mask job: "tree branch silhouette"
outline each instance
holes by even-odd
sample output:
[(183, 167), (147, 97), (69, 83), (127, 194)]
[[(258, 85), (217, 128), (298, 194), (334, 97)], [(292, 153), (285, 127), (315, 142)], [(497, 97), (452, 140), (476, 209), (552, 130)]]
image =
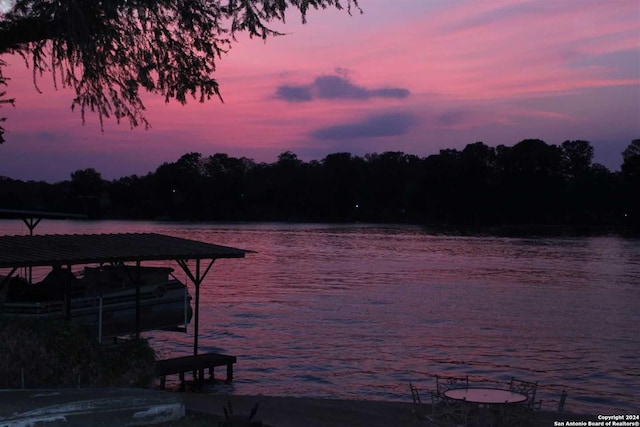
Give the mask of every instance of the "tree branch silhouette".
[[(111, 0), (17, 0), (4, 15), (0, 14), (0, 54), (19, 54), (31, 69), (35, 87), (43, 74), (50, 74), (55, 87), (70, 87), (76, 92), (71, 104), (72, 111), (78, 109), (84, 123), (86, 112), (96, 113), (103, 129), (104, 119), (114, 117), (116, 121), (127, 120), (132, 128), (142, 125), (148, 127), (149, 123), (144, 114), (145, 106), (140, 96), (141, 89), (164, 97), (166, 103), (174, 99), (184, 105), (190, 97), (202, 102), (215, 98), (222, 100), (219, 83), (214, 77), (217, 63), (236, 41), (236, 34), (243, 33), (263, 39), (284, 35), (269, 26), (274, 22), (284, 22), (287, 9), (297, 9), (304, 24), (309, 10), (332, 8), (361, 11), (357, 0)], [(6, 99), (4, 91), (0, 96), (0, 104), (13, 103), (14, 99)], [(0, 84), (7, 84), (1, 73), (4, 62), (0, 62)]]

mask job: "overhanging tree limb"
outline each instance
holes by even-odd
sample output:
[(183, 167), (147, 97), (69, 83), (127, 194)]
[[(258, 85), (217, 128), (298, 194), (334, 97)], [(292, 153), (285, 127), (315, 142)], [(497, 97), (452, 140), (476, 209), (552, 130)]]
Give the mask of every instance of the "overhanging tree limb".
[(275, 21), (284, 22), (286, 9), (298, 9), (304, 23), (309, 9), (343, 8), (360, 10), (357, 0), (110, 0), (17, 0), (11, 10), (0, 17), (0, 54), (17, 53), (23, 57), (34, 73), (34, 85), (43, 74), (51, 74), (55, 86), (70, 87), (75, 91), (71, 109), (79, 109), (83, 120), (87, 112), (96, 112), (102, 125), (104, 118), (127, 119), (131, 127), (150, 125), (144, 116), (145, 107), (140, 97), (140, 89), (163, 96), (166, 103), (173, 99), (185, 105), (189, 97), (203, 102), (215, 97), (222, 99), (218, 82), (213, 76), (219, 59), (229, 50), (238, 32), (248, 33), (250, 37), (265, 38), (282, 35), (268, 26)]
[[(0, 59), (0, 107), (7, 104), (14, 105), (15, 101), (13, 98), (5, 98), (6, 92), (1, 89), (1, 87), (7, 85), (7, 79), (3, 76), (2, 71), (2, 67), (6, 64)], [(4, 143), (4, 128), (0, 125), (0, 144)], [(0, 123), (6, 121), (6, 118), (0, 116)]]

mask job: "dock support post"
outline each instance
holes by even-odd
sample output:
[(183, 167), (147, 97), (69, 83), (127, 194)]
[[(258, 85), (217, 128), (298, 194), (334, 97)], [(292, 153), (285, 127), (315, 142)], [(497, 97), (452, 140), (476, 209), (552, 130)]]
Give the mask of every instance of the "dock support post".
[(206, 276), (214, 263), (215, 259), (211, 259), (209, 264), (203, 272), (201, 272), (201, 266), (200, 259), (196, 259), (195, 271), (195, 275), (192, 273), (187, 264), (187, 260), (178, 259), (177, 262), (193, 283), (195, 288), (195, 306), (193, 323), (194, 321), (194, 340), (193, 355), (197, 357), (198, 353), (199, 318), (200, 286)]
[(136, 322), (136, 339), (140, 339), (141, 327), (141, 320), (140, 315), (141, 307), (140, 300), (141, 296), (140, 283), (141, 279), (140, 274), (140, 262), (139, 259), (136, 263), (135, 283), (136, 287), (136, 314), (135, 318)]
[(200, 275), (200, 259), (196, 259), (196, 268), (194, 286), (195, 284), (195, 308), (194, 331), (194, 344), (193, 355), (197, 357), (198, 351), (198, 344), (199, 322), (199, 303), (201, 278)]
[(231, 383), (233, 379), (233, 365), (232, 363), (228, 363), (227, 366), (227, 383)]
[(99, 303), (98, 324), (98, 341), (100, 345), (102, 342), (102, 337), (103, 317), (103, 300), (101, 295), (99, 298)]

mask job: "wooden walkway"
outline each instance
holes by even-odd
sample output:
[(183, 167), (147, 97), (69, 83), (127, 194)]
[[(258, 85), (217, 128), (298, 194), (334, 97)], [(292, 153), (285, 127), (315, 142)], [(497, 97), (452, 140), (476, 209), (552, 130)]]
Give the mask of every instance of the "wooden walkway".
[(178, 374), (181, 382), (181, 388), (184, 388), (185, 372), (193, 372), (195, 377), (197, 375), (197, 382), (201, 383), (205, 381), (204, 371), (208, 368), (210, 379), (214, 379), (214, 368), (218, 366), (226, 366), (227, 370), (226, 375), (226, 382), (229, 383), (233, 380), (233, 365), (238, 359), (234, 356), (225, 355), (216, 353), (206, 353), (195, 356), (187, 356), (156, 361), (155, 373), (157, 377), (160, 377), (160, 388), (164, 390), (166, 382), (166, 376)]

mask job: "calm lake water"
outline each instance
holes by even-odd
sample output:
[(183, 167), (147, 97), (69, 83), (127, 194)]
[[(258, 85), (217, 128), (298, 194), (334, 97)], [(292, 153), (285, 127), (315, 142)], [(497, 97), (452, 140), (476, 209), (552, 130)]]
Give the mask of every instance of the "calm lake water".
[[(243, 259), (217, 260), (202, 287), (200, 350), (222, 352), (238, 357), (233, 385), (215, 384), (212, 389), (233, 393), (409, 401), (409, 381), (425, 389), (434, 388), (434, 375), (469, 375), (471, 382), (490, 383), (507, 381), (513, 376), (539, 381), (538, 397), (543, 399), (543, 409), (553, 410), (563, 388), (568, 389), (567, 411), (598, 414), (637, 413), (640, 408), (640, 240), (617, 237), (529, 238), (437, 236), (418, 226), (359, 225), (215, 224), (192, 223), (43, 221), (35, 233), (155, 232), (258, 251)], [(160, 333), (151, 336), (153, 346), (165, 356), (189, 354), (192, 350), (192, 334)], [(27, 234), (27, 228), (19, 221), (0, 221), (0, 234)], [(174, 265), (177, 277), (185, 281), (185, 274)]]

